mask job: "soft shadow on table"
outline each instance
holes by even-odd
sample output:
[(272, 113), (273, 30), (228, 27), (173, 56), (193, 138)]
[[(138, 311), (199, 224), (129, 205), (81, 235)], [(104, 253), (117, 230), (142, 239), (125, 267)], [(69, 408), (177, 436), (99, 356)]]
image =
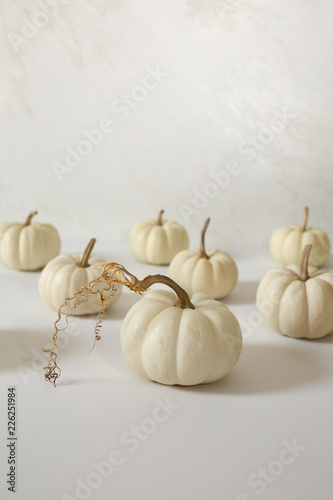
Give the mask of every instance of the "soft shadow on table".
[(60, 378), (56, 383), (56, 387), (61, 386), (84, 385), (88, 385), (111, 384), (118, 384), (126, 385), (126, 380), (118, 378), (113, 378), (111, 375), (107, 377), (86, 378), (82, 377), (80, 378), (68, 378), (64, 379)]
[(45, 332), (38, 332), (29, 329), (25, 330), (11, 330), (8, 329), (4, 330), (0, 330), (0, 370), (5, 370), (15, 368), (23, 364), (32, 358), (36, 352), (41, 352), (42, 347), (48, 342), (48, 338), (45, 336)]
[[(49, 357), (49, 353), (43, 353), (42, 349), (51, 345), (51, 337), (52, 329), (49, 331), (43, 330), (19, 329), (7, 330), (0, 330), (0, 370), (6, 370), (22, 368), (31, 369), (41, 369), (46, 364)], [(61, 359), (68, 357), (73, 356), (76, 352), (80, 343), (80, 338), (74, 337), (68, 341), (65, 349), (60, 349), (61, 353)], [(58, 343), (61, 345), (61, 341)]]
[(230, 295), (220, 300), (225, 304), (229, 306), (230, 305), (237, 305), (254, 304), (256, 301), (256, 295), (259, 284), (259, 281), (242, 281), (237, 284), (235, 288)]
[(123, 320), (130, 308), (137, 302), (142, 298), (138, 293), (128, 292), (129, 293), (123, 292), (117, 302), (105, 311), (105, 318), (115, 320)]
[(246, 395), (286, 391), (311, 384), (325, 378), (328, 369), (323, 366), (320, 358), (315, 352), (311, 352), (298, 347), (291, 347), (260, 345), (245, 345), (243, 349), (241, 356), (237, 363), (228, 375), (216, 383), (187, 387), (176, 387), (180, 390), (193, 391), (203, 393), (210, 393), (234, 395)]
[(311, 343), (312, 342), (323, 344), (333, 344), (333, 334), (330, 334), (320, 339), (314, 340), (309, 340), (305, 339), (303, 340)]

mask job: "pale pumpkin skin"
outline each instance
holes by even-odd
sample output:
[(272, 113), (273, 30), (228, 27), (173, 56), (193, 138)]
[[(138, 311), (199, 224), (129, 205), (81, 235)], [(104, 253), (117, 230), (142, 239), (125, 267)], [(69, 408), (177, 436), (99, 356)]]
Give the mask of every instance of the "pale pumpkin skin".
[(177, 296), (172, 290), (157, 290), (149, 292), (129, 310), (123, 322), (121, 330), (121, 343), (125, 358), (131, 368), (141, 377), (167, 385), (181, 385), (185, 386), (210, 383), (220, 379), (226, 375), (236, 363), (240, 355), (242, 347), (242, 336), (240, 326), (236, 318), (225, 305), (220, 302), (213, 300), (205, 294), (197, 293), (190, 299), (196, 309), (182, 308), (176, 305)]
[(227, 296), (236, 286), (238, 279), (238, 271), (236, 263), (229, 254), (215, 249), (208, 249), (206, 252), (209, 259), (200, 256), (199, 250), (185, 250), (177, 254), (170, 263), (168, 275), (178, 283), (181, 287), (185, 289), (190, 296), (197, 292), (201, 292), (206, 294), (215, 299), (219, 299)]
[(197, 292), (201, 292), (206, 294), (215, 299), (219, 299), (227, 296), (236, 286), (238, 279), (238, 271), (236, 263), (229, 254), (216, 249), (205, 250), (204, 240), (205, 235), (210, 219), (207, 219), (204, 224), (201, 235), (201, 244), (200, 249), (185, 250), (177, 254), (170, 263), (168, 274), (174, 280), (183, 288), (185, 289), (190, 296)]
[(319, 267), (326, 261), (330, 253), (330, 241), (327, 233), (320, 229), (306, 226), (307, 216), (307, 207), (305, 207), (305, 223), (301, 226), (294, 225), (287, 227), (282, 227), (275, 230), (271, 237), (269, 245), (270, 250), (274, 258), (283, 265), (295, 264), (299, 265), (303, 248), (308, 244), (312, 245), (312, 249), (309, 260), (309, 266)]
[(188, 248), (189, 242), (188, 235), (184, 227), (174, 221), (163, 220), (162, 215), (163, 211), (161, 211), (158, 220), (150, 219), (137, 223), (133, 228), (130, 235), (130, 248), (137, 259), (143, 262), (156, 265), (168, 265), (174, 256), (182, 250)]
[(29, 217), (31, 217), (29, 224), (13, 222), (0, 225), (0, 260), (7, 266), (15, 270), (28, 271), (34, 271), (42, 268), (52, 259), (59, 254), (61, 244), (59, 235), (57, 230), (53, 225), (46, 223), (31, 222), (32, 217), (38, 213), (33, 211)]
[(300, 267), (296, 265), (290, 265), (286, 267), (278, 267), (269, 271), (259, 284), (256, 301), (259, 310), (263, 316), (265, 321), (271, 328), (284, 335), (296, 338), (318, 339), (333, 332), (333, 273), (329, 271), (321, 271), (314, 267), (308, 268), (310, 278), (305, 281), (299, 280)]
[[(47, 265), (42, 271), (39, 282), (39, 291), (42, 298), (50, 307), (58, 311), (59, 307), (64, 303), (66, 298), (72, 297), (72, 295), (93, 280), (98, 278), (101, 273), (100, 267), (96, 269), (94, 265), (102, 264), (106, 261), (97, 257), (90, 257), (88, 261), (88, 267), (81, 267), (77, 265), (82, 260), (82, 255), (63, 254), (56, 257), (51, 261)], [(100, 312), (101, 308), (100, 294), (89, 294), (89, 298), (80, 303), (80, 299), (74, 299), (68, 302), (66, 306), (61, 308), (61, 313), (73, 315), (81, 315), (96, 314)], [(122, 286), (118, 284), (114, 284), (116, 291), (112, 297), (112, 290), (103, 292), (109, 299), (105, 304), (105, 309), (111, 307), (119, 298), (122, 291)], [(102, 289), (101, 283), (97, 289)]]

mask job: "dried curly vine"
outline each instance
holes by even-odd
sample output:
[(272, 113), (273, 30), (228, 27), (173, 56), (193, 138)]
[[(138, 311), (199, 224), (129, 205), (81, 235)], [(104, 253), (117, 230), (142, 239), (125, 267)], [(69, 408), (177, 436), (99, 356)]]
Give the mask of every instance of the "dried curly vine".
[(61, 371), (57, 363), (57, 339), (58, 333), (64, 330), (68, 325), (68, 315), (66, 318), (66, 327), (60, 330), (58, 325), (61, 320), (61, 310), (71, 301), (77, 299), (74, 307), (86, 301), (91, 294), (100, 294), (101, 309), (97, 317), (97, 321), (94, 332), (95, 336), (94, 344), (101, 338), (99, 333), (102, 325), (102, 320), (105, 316), (105, 307), (107, 303), (117, 290), (114, 284), (118, 283), (139, 294), (149, 289), (153, 284), (158, 283), (166, 284), (174, 290), (178, 296), (178, 300), (175, 305), (182, 308), (194, 308), (187, 293), (176, 283), (169, 277), (161, 275), (150, 275), (141, 280), (138, 279), (121, 265), (110, 261), (109, 263), (96, 265), (95, 268), (102, 269), (101, 275), (74, 293), (72, 297), (66, 298), (64, 304), (61, 305), (58, 311), (58, 317), (54, 324), (55, 331), (52, 337), (53, 344), (49, 349), (44, 348), (43, 351), (50, 354), (48, 365), (44, 367), (45, 373), (45, 379), (55, 385)]

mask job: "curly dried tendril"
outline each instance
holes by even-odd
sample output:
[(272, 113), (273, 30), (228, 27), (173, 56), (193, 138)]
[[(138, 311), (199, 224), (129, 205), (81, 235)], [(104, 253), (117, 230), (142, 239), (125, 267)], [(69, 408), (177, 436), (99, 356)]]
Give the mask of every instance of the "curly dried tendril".
[(74, 307), (83, 304), (88, 300), (91, 294), (100, 294), (101, 309), (97, 317), (97, 321), (94, 332), (95, 333), (94, 348), (96, 341), (101, 340), (100, 331), (102, 324), (102, 320), (105, 316), (105, 307), (112, 296), (116, 293), (117, 289), (113, 284), (118, 283), (139, 294), (149, 289), (154, 283), (161, 283), (167, 285), (176, 292), (178, 299), (174, 305), (181, 308), (194, 308), (187, 293), (176, 283), (171, 278), (161, 275), (150, 275), (140, 280), (128, 271), (122, 265), (112, 262), (109, 263), (97, 265), (93, 267), (102, 269), (100, 276), (83, 287), (78, 291), (74, 293), (72, 297), (66, 298), (64, 304), (61, 305), (58, 311), (58, 317), (54, 324), (55, 331), (51, 338), (53, 342), (50, 348), (44, 348), (43, 351), (50, 354), (48, 365), (44, 367), (45, 373), (45, 379), (55, 385), (57, 379), (60, 375), (61, 371), (57, 363), (57, 339), (58, 333), (64, 330), (68, 325), (68, 315), (66, 318), (66, 327), (60, 330), (58, 325), (61, 320), (61, 314), (62, 308), (68, 305), (71, 301), (75, 301)]
[[(102, 324), (101, 318), (105, 318), (105, 307), (107, 303), (116, 292), (117, 290), (115, 286), (106, 284), (103, 289), (94, 290), (94, 286), (101, 282), (100, 277), (99, 278), (89, 283), (87, 286), (83, 287), (78, 291), (74, 293), (72, 297), (66, 298), (64, 304), (61, 305), (58, 311), (58, 317), (54, 324), (55, 331), (52, 337), (52, 344), (50, 348), (43, 348), (43, 352), (51, 354), (48, 361), (48, 365), (44, 367), (45, 373), (45, 379), (54, 384), (55, 385), (57, 379), (60, 375), (61, 371), (57, 364), (57, 339), (58, 333), (63, 332), (69, 325), (68, 319), (70, 315), (66, 315), (66, 324), (64, 328), (59, 328), (59, 324), (62, 318), (61, 316), (62, 310), (65, 307), (72, 301), (76, 300), (72, 307), (74, 309), (81, 306), (88, 301), (91, 294), (99, 294), (100, 296), (101, 309), (97, 317), (97, 322), (95, 328), (95, 338), (93, 346), (91, 350), (93, 349), (97, 341), (101, 339), (99, 332), (101, 328)], [(108, 291), (108, 296), (103, 295)]]

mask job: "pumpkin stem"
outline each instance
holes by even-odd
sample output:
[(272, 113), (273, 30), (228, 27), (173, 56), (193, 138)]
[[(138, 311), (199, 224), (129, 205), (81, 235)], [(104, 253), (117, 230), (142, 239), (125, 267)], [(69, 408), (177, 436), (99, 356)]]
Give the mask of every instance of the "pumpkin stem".
[(206, 252), (205, 249), (205, 234), (208, 226), (210, 222), (210, 218), (207, 218), (205, 222), (204, 223), (201, 233), (200, 250), (200, 258), (210, 259)]
[(306, 230), (306, 227), (308, 219), (308, 215), (309, 211), (308, 207), (304, 207), (304, 214), (302, 223), (300, 227), (300, 231), (303, 232)]
[(39, 213), (36, 211), (32, 211), (28, 216), (24, 224), (24, 227), (29, 226), (31, 223), (33, 217)]
[(159, 213), (157, 220), (157, 224), (158, 226), (162, 226), (163, 225), (162, 216), (164, 212), (164, 210), (161, 210)]
[(304, 282), (310, 278), (308, 271), (308, 263), (309, 257), (312, 247), (313, 246), (309, 244), (304, 247), (301, 257), (300, 270), (299, 276), (300, 280)]
[(194, 305), (192, 304), (188, 295), (186, 291), (182, 288), (173, 280), (169, 277), (159, 274), (154, 275), (150, 275), (138, 282), (137, 286), (140, 288), (140, 291), (145, 291), (153, 285), (153, 284), (158, 283), (164, 284), (168, 286), (175, 291), (178, 297), (178, 300), (175, 306), (185, 309), (186, 308), (195, 309)]
[[(104, 315), (104, 311), (106, 300), (104, 292), (109, 291), (113, 296), (116, 291), (115, 282), (125, 286), (131, 290), (140, 294), (144, 291), (147, 291), (153, 284), (158, 283), (164, 284), (175, 290), (179, 300), (175, 303), (175, 307), (195, 309), (186, 291), (170, 278), (163, 275), (150, 275), (139, 281), (134, 275), (129, 272), (121, 265), (114, 262), (109, 262), (100, 265), (96, 265), (95, 268), (102, 268), (102, 272), (98, 278), (89, 282), (86, 286), (75, 292), (72, 297), (66, 298), (64, 302), (60, 307), (58, 311), (58, 318), (54, 324), (55, 331), (52, 336), (52, 346), (48, 348), (43, 348), (43, 352), (49, 353), (49, 360), (47, 366), (43, 367), (45, 371), (45, 379), (55, 385), (58, 378), (61, 372), (57, 362), (57, 338), (60, 331), (58, 325), (61, 320), (61, 311), (70, 301), (76, 298), (80, 300), (84, 300), (92, 294), (99, 294), (101, 302), (101, 311), (97, 318), (97, 324), (95, 328), (95, 341), (100, 340), (99, 330), (101, 326), (101, 320)], [(92, 239), (89, 243), (87, 250), (89, 245), (93, 246)], [(67, 317), (66, 322), (68, 326)]]
[(82, 267), (89, 267), (88, 261), (90, 257), (92, 251), (95, 244), (96, 240), (95, 238), (92, 238), (89, 242), (82, 256), (81, 261), (76, 264), (77, 266)]

